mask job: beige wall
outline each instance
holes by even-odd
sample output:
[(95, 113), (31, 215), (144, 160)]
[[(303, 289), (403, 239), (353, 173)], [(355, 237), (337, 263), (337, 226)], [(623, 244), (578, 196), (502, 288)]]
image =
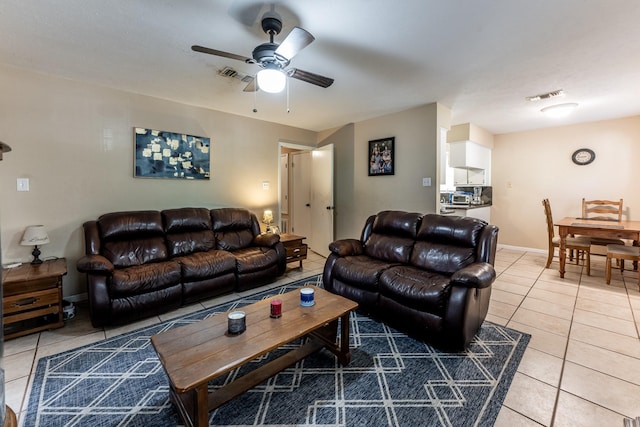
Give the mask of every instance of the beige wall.
[[(359, 237), (366, 218), (370, 215), (386, 209), (422, 212), (435, 212), (439, 188), (438, 184), (439, 160), (439, 127), (444, 126), (448, 127), (450, 111), (441, 105), (434, 103), (370, 120), (356, 123), (354, 137), (353, 192), (351, 197), (344, 197), (352, 201), (351, 205), (341, 207), (343, 213), (351, 216), (351, 228), (336, 230), (336, 237)], [(395, 136), (395, 176), (368, 176), (368, 141)], [(422, 187), (422, 177), (431, 177), (433, 184), (429, 187)]]
[(467, 123), (463, 124), (452, 126), (447, 135), (447, 142), (466, 141), (471, 141), (489, 148), (493, 148), (493, 143), (494, 135), (486, 130), (478, 126), (471, 123)]
[[(190, 206), (214, 207), (229, 206), (247, 207), (259, 215), (265, 207), (278, 211), (278, 141), (285, 141), (314, 146), (317, 136), (315, 132), (270, 123), (157, 99), (8, 68), (0, 68), (0, 139), (12, 146), (13, 151), (6, 154), (0, 165), (0, 222), (3, 262), (31, 261), (31, 248), (18, 245), (25, 226), (32, 224), (45, 224), (52, 242), (42, 247), (42, 257), (67, 257), (69, 273), (64, 283), (64, 295), (74, 295), (84, 293), (84, 279), (76, 272), (75, 263), (84, 251), (82, 223), (104, 213), (121, 210), (156, 209)], [(144, 127), (210, 137), (212, 146), (211, 179), (207, 181), (192, 181), (133, 178), (133, 126)], [(31, 192), (16, 192), (16, 178), (29, 178)], [(270, 190), (262, 190), (263, 181), (270, 181)]]
[[(499, 244), (529, 248), (546, 249), (547, 243), (545, 219), (541, 202), (543, 198), (549, 198), (554, 218), (581, 215), (581, 199), (624, 199), (625, 212), (630, 220), (640, 220), (640, 191), (636, 188), (640, 178), (638, 163), (640, 156), (640, 116), (633, 117), (495, 136), (492, 157), (493, 204), (491, 212), (491, 222), (500, 227)], [(584, 147), (595, 150), (596, 158), (592, 164), (578, 167), (570, 159), (576, 149)]]

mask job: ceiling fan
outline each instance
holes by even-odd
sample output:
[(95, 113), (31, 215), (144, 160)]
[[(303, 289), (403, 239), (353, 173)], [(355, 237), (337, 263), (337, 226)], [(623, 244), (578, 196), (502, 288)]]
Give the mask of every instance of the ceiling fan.
[(286, 76), (325, 88), (329, 87), (335, 79), (295, 68), (287, 68), (292, 58), (316, 39), (309, 32), (299, 27), (294, 27), (281, 44), (274, 43), (274, 37), (282, 31), (282, 22), (279, 18), (272, 16), (264, 16), (261, 22), (262, 29), (270, 38), (269, 42), (258, 45), (252, 52), (252, 58), (196, 45), (191, 46), (193, 51), (209, 54), (241, 61), (251, 64), (256, 64), (262, 68), (257, 74), (257, 78), (252, 80), (244, 89), (245, 92), (254, 92), (260, 89), (268, 92), (275, 93), (282, 91), (286, 84)]

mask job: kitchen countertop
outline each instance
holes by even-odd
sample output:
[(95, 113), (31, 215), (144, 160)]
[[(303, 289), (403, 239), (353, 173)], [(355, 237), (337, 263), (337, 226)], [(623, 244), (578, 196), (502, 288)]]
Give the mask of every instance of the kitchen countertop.
[(485, 207), (489, 207), (493, 205), (491, 203), (487, 203), (485, 204), (441, 204), (441, 208), (443, 208), (448, 211), (449, 210), (467, 210), (480, 208)]

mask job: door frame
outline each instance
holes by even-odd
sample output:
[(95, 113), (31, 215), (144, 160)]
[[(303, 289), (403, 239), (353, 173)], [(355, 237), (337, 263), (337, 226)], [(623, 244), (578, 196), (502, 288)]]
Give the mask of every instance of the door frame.
[[(280, 157), (282, 154), (283, 148), (287, 148), (292, 149), (303, 151), (308, 151), (310, 152), (317, 148), (316, 146), (312, 146), (288, 142), (283, 141), (279, 141), (278, 144), (277, 160), (278, 168), (278, 203), (279, 221), (278, 225), (281, 229), (282, 225), (281, 223), (282, 219), (282, 190), (281, 192), (282, 185), (281, 178), (282, 174), (281, 167)], [(288, 225), (291, 226), (291, 220)], [(291, 199), (291, 192), (290, 197)]]

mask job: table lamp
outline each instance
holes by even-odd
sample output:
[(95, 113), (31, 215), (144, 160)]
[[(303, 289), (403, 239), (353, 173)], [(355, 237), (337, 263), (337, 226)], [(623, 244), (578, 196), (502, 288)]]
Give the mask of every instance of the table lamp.
[(263, 223), (265, 223), (267, 227), (266, 228), (267, 232), (271, 231), (270, 230), (270, 226), (273, 221), (273, 214), (271, 210), (265, 210), (263, 214)]
[(20, 245), (27, 246), (35, 246), (32, 254), (34, 258), (31, 264), (41, 264), (43, 261), (39, 259), (41, 252), (37, 246), (50, 243), (50, 241), (45, 228), (43, 225), (34, 225), (26, 227)]

